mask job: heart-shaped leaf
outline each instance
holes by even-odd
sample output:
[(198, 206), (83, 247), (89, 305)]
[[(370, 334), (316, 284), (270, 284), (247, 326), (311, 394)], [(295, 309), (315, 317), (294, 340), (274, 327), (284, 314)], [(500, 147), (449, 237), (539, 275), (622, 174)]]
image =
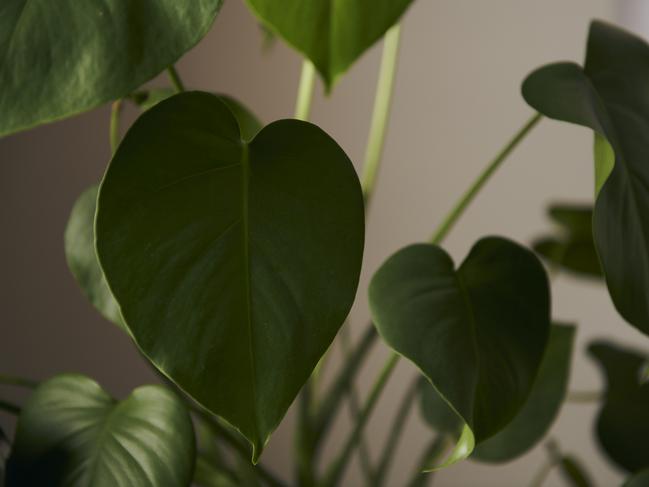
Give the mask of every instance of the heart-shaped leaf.
[(315, 125), (295, 120), (278, 121), (265, 127), (251, 142), (243, 141), (236, 118), (217, 96), (196, 92), (176, 95), (144, 113), (126, 135), (108, 169), (100, 189), (96, 222), (97, 253), (111, 290), (118, 301), (126, 323), (143, 352), (166, 375), (201, 404), (240, 430), (252, 442), (255, 462), (267, 440), (346, 318), (356, 293), (364, 245), (364, 210), (360, 184), (353, 166), (340, 147)]
[(310, 60), (321, 75), (329, 90), (340, 76), (370, 47), (386, 33), (399, 19), (414, 0), (311, 0), (307, 1), (299, 0), (246, 0), (250, 8), (269, 29), (275, 32)]
[(559, 412), (566, 395), (568, 384), (575, 332), (575, 327), (571, 325), (554, 324), (551, 329), (549, 341), (537, 376), (531, 391), (523, 407), (513, 420), (501, 431), (477, 446), (472, 458), (484, 462), (506, 462), (522, 455), (535, 446), (545, 435), (552, 425)]
[(548, 280), (542, 265), (532, 252), (506, 239), (491, 237), (479, 241), (459, 268), (455, 270), (452, 259), (441, 247), (427, 244), (409, 246), (389, 258), (371, 280), (369, 293), (373, 319), (380, 334), (392, 348), (414, 362), (463, 422), (464, 426), (458, 445), (442, 467), (467, 457), (476, 443), (480, 443), (504, 428), (518, 413), (530, 393), (547, 343), (550, 325), (550, 302)]
[(592, 206), (578, 205), (560, 205), (556, 204), (549, 207), (548, 212), (551, 219), (558, 224), (557, 234), (545, 236), (538, 239), (533, 243), (534, 250), (548, 260), (552, 265), (580, 276), (595, 278), (602, 278), (601, 266), (594, 246), (592, 230), (592, 217), (593, 211)]
[[(74, 204), (66, 227), (64, 239), (66, 258), (70, 269), (84, 294), (105, 318), (128, 331), (124, 325), (119, 310), (119, 306), (108, 287), (102, 270), (98, 261), (95, 249), (94, 224), (98, 186), (93, 185), (82, 193)], [(217, 95), (227, 105), (237, 120), (246, 141), (252, 139), (262, 126), (254, 114), (241, 103), (231, 97), (224, 95)], [(173, 89), (162, 88), (146, 92), (142, 91), (136, 93), (130, 98), (143, 110), (147, 110), (176, 93)]]
[(194, 457), (194, 437), (190, 417), (182, 401), (171, 391), (160, 386), (145, 386), (135, 389), (127, 399), (116, 402), (94, 381), (84, 376), (65, 374), (56, 377), (40, 385), (28, 401), (19, 418), (14, 445), (7, 467), (7, 486), (45, 486), (76, 487), (82, 485), (98, 487), (169, 486), (189, 486), (192, 478)]
[(644, 443), (649, 436), (649, 384), (643, 383), (641, 379), (642, 369), (648, 357), (646, 353), (600, 341), (590, 345), (588, 351), (601, 367), (606, 379), (606, 390), (602, 407), (597, 418), (597, 438), (602, 448), (615, 463), (631, 473), (649, 467), (649, 451)]
[(594, 209), (593, 222), (594, 239), (611, 297), (619, 313), (630, 323), (644, 333), (649, 334), (649, 208), (649, 167), (646, 163), (646, 154), (649, 149), (649, 92), (646, 88), (649, 84), (649, 45), (634, 35), (602, 22), (594, 22), (591, 26), (586, 59), (584, 68), (572, 63), (558, 63), (541, 68), (530, 75), (523, 84), (523, 94), (527, 102), (540, 112), (549, 117), (589, 127), (596, 132), (595, 164), (597, 197)]
[(207, 32), (219, 10), (223, 0), (82, 0), (3, 0), (0, 8), (0, 131), (2, 135), (71, 116), (93, 108), (103, 103), (125, 96), (172, 64), (199, 41)]

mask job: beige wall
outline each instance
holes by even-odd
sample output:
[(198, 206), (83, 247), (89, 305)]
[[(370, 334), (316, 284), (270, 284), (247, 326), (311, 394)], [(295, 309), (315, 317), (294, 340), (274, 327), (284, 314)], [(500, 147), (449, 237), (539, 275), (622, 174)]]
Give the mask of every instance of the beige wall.
[[(489, 159), (531, 113), (519, 95), (520, 80), (541, 63), (564, 59), (582, 60), (589, 18), (612, 18), (623, 0), (419, 0), (406, 17), (393, 115), (381, 177), (369, 222), (364, 276), (353, 316), (354, 333), (359, 333), (367, 319), (366, 288), (369, 277), (385, 257), (403, 245), (426, 238), (456, 198)], [(66, 268), (62, 248), (62, 231), (71, 205), (80, 191), (100, 177), (108, 157), (108, 110), (104, 107), (87, 115), (0, 140), (0, 254), (2, 274), (0, 289), (3, 317), (0, 323), (0, 371), (40, 378), (62, 371), (80, 371), (92, 376), (118, 395), (153, 377), (124, 335), (101, 319), (82, 298)], [(585, 130), (544, 120), (485, 189), (446, 243), (458, 261), (476, 239), (486, 234), (502, 234), (525, 243), (548, 227), (543, 208), (552, 200), (588, 201), (592, 196), (591, 135)], [(240, 1), (229, 1), (208, 37), (178, 64), (188, 86), (224, 92), (239, 97), (266, 121), (291, 116), (299, 69), (299, 58), (281, 43), (262, 55), (259, 30)], [(554, 281), (554, 317), (579, 321), (578, 350), (572, 377), (573, 389), (590, 389), (602, 386), (598, 372), (583, 354), (583, 347), (593, 336), (614, 336), (626, 342), (640, 340), (640, 335), (622, 323), (613, 310), (606, 292), (601, 287), (561, 276)], [(328, 101), (318, 94), (312, 119), (335, 137), (360, 168), (368, 126), (379, 55), (376, 47), (351, 70)], [(601, 486), (615, 485), (621, 477), (603, 459), (592, 442), (591, 426), (595, 408), (588, 406), (566, 405), (552, 433), (564, 450), (580, 455)], [(518, 461), (498, 469), (467, 462), (438, 474), (437, 486), (513, 486), (526, 485), (545, 455), (539, 448)], [(398, 397), (415, 371), (402, 362), (370, 426), (369, 435), (373, 453), (378, 452)], [(430, 434), (415, 415), (409, 425), (388, 485), (400, 486)], [(262, 461), (282, 474), (290, 473), (290, 415), (271, 441)], [(362, 377), (361, 389), (366, 392), (386, 351), (380, 346)], [(350, 425), (343, 417), (335, 434), (338, 443)], [(347, 478), (346, 485), (359, 485), (360, 479), (355, 468)], [(554, 476), (546, 485), (562, 485)], [(0, 415), (0, 424), (8, 425), (7, 418)]]

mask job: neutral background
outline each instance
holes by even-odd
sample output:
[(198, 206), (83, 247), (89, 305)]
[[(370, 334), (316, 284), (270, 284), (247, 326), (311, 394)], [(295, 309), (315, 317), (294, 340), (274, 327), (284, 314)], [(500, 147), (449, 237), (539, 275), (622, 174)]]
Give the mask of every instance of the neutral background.
[[(353, 334), (358, 335), (367, 320), (366, 289), (369, 276), (388, 255), (403, 245), (426, 238), (474, 176), (532, 113), (519, 95), (520, 82), (529, 71), (544, 63), (564, 59), (582, 61), (589, 20), (593, 18), (611, 19), (641, 31), (649, 25), (647, 0), (418, 0), (406, 16), (394, 108), (380, 181), (369, 220), (364, 274), (353, 316)], [(0, 140), (0, 273), (0, 371), (40, 379), (68, 370), (88, 373), (116, 395), (123, 395), (136, 385), (155, 379), (123, 333), (100, 318), (82, 297), (64, 262), (62, 232), (76, 195), (100, 178), (108, 159), (108, 108), (104, 107), (83, 116)], [(487, 234), (501, 234), (525, 243), (550, 227), (543, 211), (549, 202), (560, 200), (586, 202), (592, 199), (591, 134), (586, 130), (545, 120), (527, 139), (485, 189), (447, 241), (447, 248), (460, 261), (476, 239)], [(188, 86), (232, 94), (246, 103), (266, 122), (292, 115), (300, 64), (298, 56), (280, 42), (264, 53), (258, 26), (240, 0), (229, 0), (209, 35), (177, 65)], [(573, 389), (588, 390), (602, 387), (599, 372), (582, 351), (593, 337), (610, 336), (623, 343), (647, 342), (618, 318), (603, 287), (560, 275), (553, 283), (554, 317), (580, 323), (571, 383)], [(380, 52), (378, 45), (357, 63), (327, 100), (319, 87), (312, 118), (337, 140), (361, 169)], [(576, 454), (585, 463), (599, 486), (616, 485), (622, 477), (601, 456), (593, 441), (592, 423), (596, 407), (567, 404), (551, 433), (563, 450)], [(533, 452), (507, 466), (495, 467), (468, 462), (441, 472), (435, 482), (441, 486), (525, 486), (546, 456), (542, 447)], [(401, 364), (370, 425), (368, 432), (373, 453), (377, 455), (399, 396), (415, 371), (405, 362)], [(420, 448), (432, 435), (415, 414), (407, 428), (388, 485), (399, 486), (408, 478)], [(291, 471), (292, 417), (290, 413), (267, 447), (262, 462), (287, 478)], [(360, 389), (366, 392), (387, 352), (381, 345), (362, 374)], [(347, 433), (350, 423), (344, 416), (338, 423), (329, 454)], [(356, 465), (346, 479), (346, 485), (360, 485)], [(10, 418), (0, 415), (0, 424), (12, 430)], [(546, 485), (562, 485), (562, 480), (553, 475)], [(163, 77), (153, 83), (167, 83)]]

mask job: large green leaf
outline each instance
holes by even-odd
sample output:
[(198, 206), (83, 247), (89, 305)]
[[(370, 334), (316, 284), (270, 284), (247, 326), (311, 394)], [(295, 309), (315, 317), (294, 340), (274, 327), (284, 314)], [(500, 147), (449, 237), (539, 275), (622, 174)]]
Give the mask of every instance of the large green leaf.
[(354, 62), (361, 55), (386, 33), (388, 29), (396, 23), (409, 6), (413, 0), (281, 0), (246, 0), (250, 8), (268, 28), (283, 38), (312, 62), (320, 73), (327, 87), (331, 88), (336, 81)]
[(549, 207), (548, 212), (550, 217), (558, 226), (556, 235), (543, 236), (533, 243), (534, 250), (545, 258), (554, 266), (581, 276), (596, 278), (603, 278), (599, 259), (593, 242), (592, 225), (592, 219), (593, 211), (592, 206), (565, 204), (554, 204)]
[(540, 112), (549, 117), (589, 127), (596, 132), (595, 162), (597, 199), (594, 207), (593, 224), (594, 238), (610, 294), (619, 313), (630, 323), (644, 333), (649, 334), (649, 169), (645, 156), (649, 150), (649, 68), (649, 46), (638, 37), (602, 22), (594, 22), (591, 26), (586, 59), (584, 68), (572, 63), (558, 63), (541, 68), (530, 75), (523, 84), (523, 94), (527, 102)]
[(615, 463), (630, 472), (634, 472), (644, 468), (649, 468), (649, 450), (644, 443), (649, 436), (649, 384), (641, 382), (641, 373), (648, 356), (646, 353), (605, 342), (595, 342), (589, 346), (589, 352), (602, 368), (606, 379), (606, 390), (602, 408), (597, 419), (597, 437), (602, 448)]
[[(98, 262), (95, 249), (94, 224), (98, 186), (93, 185), (82, 193), (73, 206), (66, 228), (64, 238), (65, 253), (68, 265), (84, 294), (105, 318), (121, 327), (128, 332), (128, 328), (124, 326), (118, 305), (107, 285), (103, 272)], [(226, 104), (237, 120), (241, 129), (243, 137), (247, 140), (252, 139), (261, 128), (261, 124), (254, 114), (245, 106), (233, 98), (225, 95), (217, 95)], [(174, 89), (163, 88), (147, 91), (141, 91), (131, 96), (132, 101), (144, 111), (176, 93)]]
[(0, 136), (77, 114), (128, 94), (178, 59), (207, 33), (221, 5), (223, 0), (3, 0), (0, 5)]
[(637, 473), (625, 481), (622, 487), (645, 487), (649, 486), (649, 469), (645, 469)]
[(129, 397), (119, 402), (115, 401), (94, 381), (84, 376), (65, 374), (56, 377), (40, 385), (28, 401), (19, 418), (14, 445), (7, 467), (7, 486), (30, 486), (77, 487), (82, 486), (105, 487), (162, 486), (177, 487), (188, 486), (192, 478), (194, 458), (194, 437), (190, 417), (182, 401), (171, 391), (160, 386), (145, 386), (135, 389)]
[(236, 119), (217, 96), (196, 92), (174, 96), (144, 113), (129, 131), (110, 164), (100, 189), (96, 226), (98, 256), (114, 296), (120, 304), (123, 317), (142, 350), (159, 369), (206, 408), (226, 419), (252, 442), (255, 462), (266, 442), (335, 335), (349, 311), (356, 292), (364, 245), (364, 211), (360, 185), (353, 166), (340, 147), (315, 125), (294, 120), (282, 120), (266, 126), (250, 143), (242, 139)]
[(530, 394), (523, 407), (513, 420), (501, 431), (477, 446), (472, 458), (483, 462), (506, 462), (524, 454), (536, 445), (545, 435), (553, 423), (559, 412), (567, 391), (575, 332), (575, 326), (556, 324), (552, 326), (549, 341), (537, 376)]
[(480, 443), (504, 428), (515, 416), (524, 404), (532, 388), (547, 343), (550, 325), (550, 303), (548, 281), (544, 269), (533, 253), (513, 242), (501, 238), (491, 237), (480, 240), (457, 270), (448, 254), (438, 246), (423, 244), (406, 247), (388, 259), (371, 280), (369, 293), (373, 319), (379, 332), (392, 348), (414, 362), (461, 419), (464, 426), (458, 445), (444, 465), (468, 457), (476, 443)]

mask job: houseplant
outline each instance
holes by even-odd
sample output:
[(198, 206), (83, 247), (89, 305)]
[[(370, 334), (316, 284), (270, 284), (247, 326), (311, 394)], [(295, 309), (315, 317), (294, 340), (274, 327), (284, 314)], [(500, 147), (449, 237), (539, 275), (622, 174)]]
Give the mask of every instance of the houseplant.
[[(293, 122), (272, 123), (253, 138), (258, 129), (252, 122), (249, 136), (233, 122), (230, 105), (205, 94), (178, 95), (146, 112), (130, 131), (119, 148), (102, 185), (97, 216), (97, 249), (104, 272), (122, 310), (113, 319), (127, 322), (127, 329), (154, 364), (200, 403), (245, 433), (258, 451), (271, 431), (341, 324), (353, 296), (362, 244), (362, 206), (359, 188), (346, 158), (329, 138), (310, 125)], [(482, 240), (458, 270), (459, 280), (468, 291), (453, 285), (456, 276), (443, 252), (438, 247), (418, 246), (398, 254), (380, 270), (371, 288), (375, 320), (386, 342), (414, 361), (465, 418), (461, 445), (470, 445), (472, 435), (481, 445), (514, 416), (513, 411), (522, 407), (546, 350), (549, 323), (547, 283), (537, 259), (519, 245), (500, 239)], [(424, 360), (450, 353), (473, 337), (470, 328), (459, 334), (455, 348), (436, 340), (430, 345), (413, 329), (404, 337), (393, 334), (403, 330), (398, 320), (417, 309), (390, 299), (408, 299), (391, 290), (396, 278), (400, 290), (428, 265), (424, 278), (440, 278), (451, 301), (423, 304), (431, 307), (416, 316), (429, 319), (442, 310), (449, 314), (429, 325), (423, 320), (420, 327), (433, 330), (437, 322), (454, 322), (452, 330), (467, 328), (465, 297), (483, 323), (479, 326), (510, 323), (505, 335), (509, 340), (523, 322), (530, 329), (514, 343), (494, 343), (509, 351), (482, 362), (494, 365), (493, 370), (466, 366), (466, 356), (461, 363), (468, 376), (453, 380), (462, 386), (453, 391), (443, 380), (451, 378)], [(342, 42), (338, 48), (350, 51), (327, 56), (304, 49), (330, 85), (361, 50), (351, 42)], [(96, 397), (101, 394), (79, 377), (51, 384), (25, 407), (21, 424), (37, 424), (44, 416), (41, 403), (72, 384)], [(300, 483), (312, 483), (310, 468), (318, 452), (320, 421), (310, 428), (308, 417), (300, 430)], [(473, 388), (461, 381), (471, 381), (474, 374), (498, 387), (499, 395), (484, 394), (493, 400), (480, 403), (480, 420), (467, 417), (473, 412), (462, 400)], [(89, 265), (80, 258), (76, 272), (88, 293), (109, 316), (116, 308), (101, 292), (101, 277), (87, 280)], [(21, 455), (29, 441), (29, 428), (18, 429), (9, 471), (20, 472), (21, 461), (27, 471), (48, 472), (45, 468), (34, 469), (29, 455)], [(318, 479), (322, 482), (335, 483), (366, 421), (367, 413), (358, 417), (358, 430), (339, 459)], [(398, 30), (393, 29), (386, 43), (386, 60), (380, 102), (386, 99)], [(366, 202), (371, 194), (378, 143), (373, 142), (362, 186)], [(489, 313), (502, 311), (483, 306), (495, 289), (512, 315), (509, 320)], [(288, 34), (286, 26), (278, 24), (270, 11), (258, 12), (270, 26), (296, 45), (303, 39)], [(521, 359), (520, 366), (513, 368), (524, 375), (506, 383), (508, 367), (495, 361), (500, 357)], [(45, 121), (89, 107), (59, 108), (74, 101), (69, 94), (57, 101), (58, 115), (40, 115)], [(153, 407), (133, 406), (155, 394), (147, 390), (122, 407), (152, 415)], [(543, 90), (535, 89), (526, 95), (535, 107), (549, 115), (562, 116), (543, 106)], [(73, 218), (67, 232), (69, 247), (84, 241), (74, 231), (77, 218)], [(408, 339), (427, 345), (422, 358), (408, 348)], [(142, 81), (133, 79), (127, 93), (105, 95), (107, 100), (130, 95)], [(237, 241), (214, 245), (219, 238), (218, 225)], [(171, 410), (181, 409), (173, 399), (157, 389), (159, 404), (168, 398)], [(374, 134), (381, 131), (384, 110), (379, 102)], [(382, 380), (361, 412), (371, 410), (381, 388)], [(474, 193), (470, 192), (448, 221), (451, 225)], [(176, 438), (183, 438), (183, 421), (163, 421), (166, 425), (176, 423)], [(31, 113), (23, 101), (16, 119), (24, 121)], [(29, 19), (29, 10), (22, 15), (17, 33), (28, 33), (24, 19)], [(377, 38), (393, 23), (393, 18), (371, 34)], [(191, 465), (191, 448), (181, 449), (188, 457), (176, 467)], [(621, 306), (621, 313), (637, 326), (641, 323)], [(17, 68), (4, 71), (23, 85)], [(84, 253), (67, 249), (71, 264)], [(191, 353), (183, 353), (178, 341), (185, 338), (196, 340), (183, 346)], [(444, 357), (444, 370), (452, 369), (454, 356)], [(307, 94), (311, 72), (307, 64), (304, 87)], [(492, 276), (486, 289), (479, 287), (485, 275)], [(297, 174), (302, 160), (309, 162), (304, 174)], [(140, 94), (133, 99), (150, 101), (156, 96)], [(444, 225), (435, 238), (439, 242), (450, 225)], [(111, 463), (119, 472), (129, 472), (114, 459)], [(498, 340), (498, 328), (484, 336)], [(8, 90), (7, 104), (19, 98)], [(109, 76), (119, 75), (111, 60)], [(536, 118), (521, 132), (521, 137), (537, 122)], [(499, 262), (497, 274), (486, 266)], [(382, 379), (392, 370), (394, 360), (390, 361)], [(276, 181), (271, 179), (282, 170), (287, 173)], [(515, 281), (516, 296), (506, 285)], [(120, 84), (113, 79), (108, 85), (112, 90)], [(543, 88), (551, 85), (552, 78), (539, 84)], [(332, 186), (341, 192), (330, 199)], [(303, 394), (306, 405), (310, 402), (308, 390)], [(242, 166), (248, 167), (246, 177), (240, 175)], [(87, 221), (76, 228), (93, 228)], [(84, 205), (92, 205), (96, 199), (91, 196)], [(63, 398), (74, 399), (75, 395), (68, 391)], [(66, 48), (65, 59), (75, 59)], [(138, 25), (113, 21), (111, 25)], [(14, 39), (10, 47), (25, 44)], [(37, 63), (28, 66), (31, 77)], [(505, 264), (514, 261), (518, 264), (509, 269)], [(209, 304), (223, 298), (212, 310)], [(33, 437), (44, 438), (36, 428)], [(268, 354), (268, 344), (278, 345)], [(440, 463), (428, 459), (427, 467)], [(129, 77), (138, 71), (129, 66)], [(53, 466), (66, 465), (60, 458)], [(252, 273), (256, 279), (240, 279)], [(451, 424), (448, 437), (456, 434)], [(409, 258), (417, 264), (408, 269)], [(338, 242), (341, 234), (350, 240)], [(240, 144), (241, 137), (253, 142)], [(51, 72), (47, 80), (58, 80)], [(366, 32), (357, 21), (354, 27)], [(503, 161), (499, 156), (492, 167)], [(187, 32), (201, 31), (193, 26)], [(209, 295), (199, 295), (206, 288)]]

